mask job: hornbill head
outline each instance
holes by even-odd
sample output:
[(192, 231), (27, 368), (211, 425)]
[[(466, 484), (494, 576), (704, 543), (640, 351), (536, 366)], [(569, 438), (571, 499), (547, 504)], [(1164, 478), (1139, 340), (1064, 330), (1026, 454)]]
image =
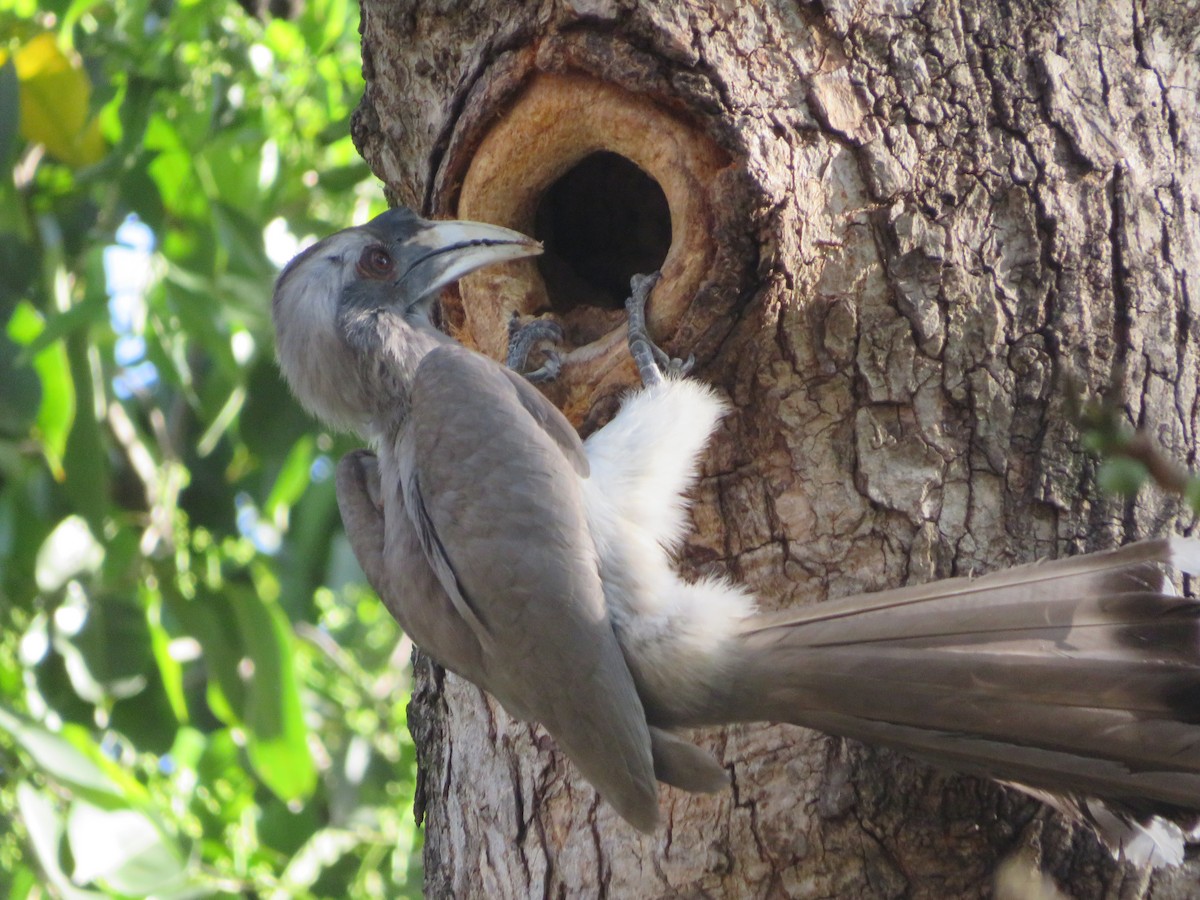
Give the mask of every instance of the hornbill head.
[[(435, 333), (428, 312), (438, 290), (482, 266), (541, 253), (541, 245), (519, 233), (499, 226), (466, 221), (429, 221), (400, 206), (384, 213), (365, 224), (337, 232), (305, 250), (286, 266), (275, 285), (273, 307), (277, 353), (282, 372), (302, 405), (329, 427), (367, 433), (382, 404), (396, 400), (425, 352), (446, 338)], [(377, 382), (382, 369), (395, 381), (382, 390)]]

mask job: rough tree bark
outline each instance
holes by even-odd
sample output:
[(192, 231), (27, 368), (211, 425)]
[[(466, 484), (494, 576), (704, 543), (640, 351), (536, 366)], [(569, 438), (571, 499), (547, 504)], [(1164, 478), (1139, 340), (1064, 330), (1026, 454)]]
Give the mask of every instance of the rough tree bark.
[[(1149, 491), (1130, 503), (1101, 496), (1065, 410), (1070, 380), (1093, 392), (1118, 383), (1129, 418), (1190, 464), (1197, 444), (1200, 227), (1200, 8), (1141, 0), (1050, 2), (695, 0), (578, 0), (437, 2), (362, 0), (366, 96), (354, 122), (359, 148), (395, 199), (437, 215), (479, 213), (539, 232), (573, 274), (529, 267), (465, 290), (446, 317), (466, 340), (497, 353), (508, 313), (559, 313), (577, 351), (556, 397), (586, 429), (596, 423), (630, 373), (615, 363), (620, 331), (611, 282), (670, 251), (651, 323), (671, 351), (698, 353), (697, 376), (719, 386), (737, 406), (706, 462), (684, 569), (725, 568), (758, 592), (765, 607), (795, 604), (1099, 548), (1179, 526), (1175, 502)], [(709, 798), (662, 789), (665, 826), (652, 838), (634, 834), (574, 774), (540, 729), (513, 721), (474, 687), (420, 664), (411, 718), (420, 746), (428, 892), (431, 896), (964, 897), (990, 895), (999, 862), (1020, 850), (1074, 896), (1195, 896), (1195, 867), (1154, 878), (1119, 867), (1089, 838), (1022, 796), (884, 752), (791, 727), (741, 727), (697, 735), (732, 771), (733, 791)], [(625, 242), (594, 272), (581, 271), (598, 242), (570, 210), (601, 216), (610, 201), (626, 219), (600, 242)], [(665, 197), (621, 157), (650, 173)]]

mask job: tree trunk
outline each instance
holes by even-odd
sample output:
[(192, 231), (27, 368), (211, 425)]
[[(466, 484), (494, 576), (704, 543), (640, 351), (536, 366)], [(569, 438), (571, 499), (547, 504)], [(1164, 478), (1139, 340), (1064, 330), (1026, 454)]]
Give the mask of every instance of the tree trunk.
[[(781, 2), (605, 0), (363, 2), (366, 96), (354, 122), (358, 146), (396, 200), (436, 214), (487, 219), (535, 233), (550, 249), (545, 260), (474, 278), (446, 308), (446, 323), (467, 342), (500, 355), (508, 316), (553, 313), (566, 325), (571, 357), (551, 396), (586, 430), (602, 420), (634, 373), (622, 362), (619, 301), (630, 271), (664, 268), (651, 306), (651, 330), (674, 355), (697, 354), (696, 375), (726, 392), (736, 408), (711, 448), (694, 508), (695, 532), (680, 563), (687, 572), (723, 569), (756, 590), (764, 607), (786, 606), (1090, 550), (1177, 528), (1178, 504), (1150, 490), (1129, 502), (1100, 495), (1067, 409), (1073, 392), (1119, 386), (1127, 415), (1179, 458), (1195, 462), (1199, 326), (1193, 310), (1200, 259), (1200, 10), (1150, 2)], [(426, 888), (430, 896), (989, 897), (1000, 862), (1019, 853), (1075, 897), (1142, 896), (1145, 875), (1117, 865), (1093, 840), (1024, 796), (885, 752), (788, 726), (735, 727), (696, 735), (732, 772), (733, 790), (710, 798), (661, 789), (664, 825), (654, 837), (635, 834), (578, 778), (541, 729), (513, 721), (476, 687), (421, 663), (410, 715), (423, 766), (418, 810), (426, 818)], [(1196, 868), (1155, 876), (1155, 897), (1195, 896)]]

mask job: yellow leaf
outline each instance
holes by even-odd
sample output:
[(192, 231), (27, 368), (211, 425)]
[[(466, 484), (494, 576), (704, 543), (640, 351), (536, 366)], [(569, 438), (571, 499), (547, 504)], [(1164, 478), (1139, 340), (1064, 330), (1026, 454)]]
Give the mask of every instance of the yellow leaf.
[(98, 162), (104, 156), (105, 148), (96, 118), (89, 120), (90, 82), (85, 71), (61, 51), (52, 33), (46, 32), (36, 36), (23, 45), (13, 57), (20, 85), (20, 133), (29, 142), (43, 144), (49, 153), (67, 165), (77, 168)]

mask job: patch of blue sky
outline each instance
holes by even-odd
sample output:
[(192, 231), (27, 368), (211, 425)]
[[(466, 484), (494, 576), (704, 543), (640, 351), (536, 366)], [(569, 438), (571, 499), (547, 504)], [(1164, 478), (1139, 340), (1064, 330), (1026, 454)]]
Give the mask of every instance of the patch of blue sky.
[(282, 535), (279, 529), (261, 517), (259, 510), (249, 494), (242, 492), (235, 496), (236, 522), (239, 532), (250, 540), (259, 552), (269, 555), (277, 554), (282, 546)]
[(133, 215), (129, 215), (116, 230), (115, 243), (106, 247), (103, 254), (110, 323), (117, 338), (114, 350), (114, 360), (121, 369), (113, 379), (114, 391), (122, 400), (147, 391), (157, 383), (158, 374), (154, 364), (145, 359), (146, 347), (144, 332), (147, 312), (146, 294), (155, 280), (153, 257), (155, 238), (152, 229)]

